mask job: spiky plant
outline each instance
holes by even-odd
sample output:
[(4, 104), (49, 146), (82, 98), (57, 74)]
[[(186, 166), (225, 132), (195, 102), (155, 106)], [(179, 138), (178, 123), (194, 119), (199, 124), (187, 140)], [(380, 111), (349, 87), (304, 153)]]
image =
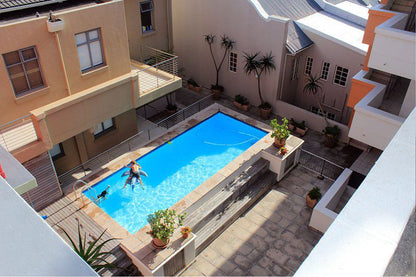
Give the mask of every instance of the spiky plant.
[(87, 247), (86, 232), (83, 238), (82, 237), (79, 220), (78, 223), (78, 245), (76, 244), (64, 229), (60, 227), (60, 228), (64, 233), (69, 240), (75, 252), (96, 271), (97, 271), (103, 268), (116, 268), (117, 266), (111, 263), (107, 262), (104, 258), (105, 254), (106, 255), (111, 253), (109, 252), (102, 251), (102, 248), (109, 242), (118, 239), (114, 238), (108, 239), (98, 244), (98, 243), (103, 236), (106, 231), (105, 229), (98, 238), (93, 239), (93, 241), (89, 242)]
[(265, 108), (270, 107), (270, 104), (266, 103), (262, 97), (261, 88), (261, 77), (263, 73), (268, 73), (276, 69), (275, 63), (274, 61), (274, 57), (271, 52), (260, 57), (259, 58), (260, 52), (256, 52), (258, 53), (250, 54), (244, 53), (245, 63), (244, 70), (247, 75), (253, 74), (257, 77), (258, 92), (259, 98), (261, 103), (260, 106)]
[(321, 78), (316, 75), (309, 74), (306, 80), (306, 82), (304, 86), (303, 91), (306, 95), (313, 95), (317, 100), (318, 105), (322, 112), (326, 123), (328, 126), (328, 122), (321, 103), (321, 97), (322, 89)]
[(221, 48), (225, 50), (224, 51), (222, 58), (218, 64), (213, 53), (212, 45), (215, 43), (215, 38), (216, 36), (212, 34), (207, 34), (209, 35), (204, 35), (205, 40), (209, 46), (210, 53), (215, 67), (216, 73), (216, 82), (213, 88), (218, 89), (222, 88), (219, 84), (219, 73), (221, 69), (227, 54), (228, 53), (233, 49), (235, 43), (236, 42), (231, 39), (228, 36), (224, 35), (221, 37)]

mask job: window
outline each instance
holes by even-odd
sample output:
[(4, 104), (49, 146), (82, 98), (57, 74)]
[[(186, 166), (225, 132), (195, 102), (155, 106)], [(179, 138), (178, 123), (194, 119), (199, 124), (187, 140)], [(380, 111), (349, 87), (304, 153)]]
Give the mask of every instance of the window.
[(41, 69), (39, 64), (37, 52), (35, 46), (26, 48), (4, 54), (3, 53), (3, 57), (14, 91), (16, 97), (22, 96), (33, 90), (44, 87), (44, 83), (42, 74)]
[(229, 70), (233, 72), (236, 72), (237, 70), (237, 53), (233, 52), (230, 52), (229, 57)]
[(111, 117), (111, 119), (106, 120), (100, 123), (94, 128), (94, 132), (93, 132), (95, 137), (98, 137), (113, 129), (114, 129), (114, 121)]
[(61, 143), (54, 145), (50, 151), (49, 149), (49, 153), (53, 160), (55, 160), (61, 157), (65, 156), (65, 154), (63, 150), (63, 147)]
[(341, 86), (346, 86), (347, 76), (348, 78), (348, 71), (350, 71), (346, 68), (340, 67), (342, 66), (337, 66), (336, 69), (334, 79), (334, 84), (337, 84)]
[(325, 116), (323, 115), (325, 114), (327, 118), (332, 120), (336, 120), (336, 115), (333, 113), (328, 112), (326, 111), (322, 112), (322, 110), (314, 106), (311, 107), (311, 112), (312, 112), (321, 116)]
[(321, 79), (326, 80), (328, 79), (328, 75), (329, 71), (330, 63), (326, 62), (323, 62), (321, 72)]
[(307, 57), (305, 68), (304, 74), (305, 73), (307, 75), (311, 74), (312, 70), (313, 60), (313, 58), (309, 57)]
[(153, 23), (153, 2), (151, 1), (140, 2), (141, 21), (142, 29), (142, 33), (143, 33), (154, 30)]
[(292, 68), (291, 75), (291, 80), (296, 80), (297, 78), (297, 73), (298, 69), (299, 59), (297, 56), (294, 60), (293, 58)]
[(104, 65), (103, 52), (102, 48), (101, 35), (100, 29), (93, 29), (95, 30), (90, 30), (86, 32), (80, 33), (75, 35), (78, 52), (79, 59), (80, 61), (81, 71), (84, 72), (90, 69), (98, 67)]

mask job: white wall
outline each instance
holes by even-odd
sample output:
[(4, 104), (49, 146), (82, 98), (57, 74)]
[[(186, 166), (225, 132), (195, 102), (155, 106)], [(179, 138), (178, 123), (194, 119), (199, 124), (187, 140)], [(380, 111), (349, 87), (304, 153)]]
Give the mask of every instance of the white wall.
[(218, 45), (221, 35), (225, 34), (236, 42), (234, 50), (238, 55), (237, 73), (228, 71), (228, 56), (221, 71), (219, 84), (224, 86), (226, 95), (233, 96), (239, 94), (247, 96), (250, 102), (255, 105), (260, 104), (257, 94), (257, 80), (253, 75), (248, 76), (243, 72), (244, 62), (244, 52), (253, 53), (260, 51), (264, 53), (272, 51), (275, 58), (277, 70), (268, 75), (262, 76), (262, 93), (264, 99), (272, 104), (277, 97), (282, 58), (285, 48), (287, 25), (285, 20), (266, 18), (261, 16), (250, 2), (245, 0), (212, 0), (208, 1), (204, 0), (176, 0), (172, 2), (174, 52), (179, 56), (180, 66), (184, 68), (185, 78), (193, 78), (205, 87), (210, 88), (211, 84), (215, 84), (215, 69), (209, 51), (208, 45), (204, 40), (203, 35), (211, 33), (217, 35), (217, 42), (213, 50), (218, 61), (222, 52)]
[(402, 117), (406, 118), (416, 106), (416, 95), (415, 80), (412, 80), (409, 86), (400, 111), (399, 115)]

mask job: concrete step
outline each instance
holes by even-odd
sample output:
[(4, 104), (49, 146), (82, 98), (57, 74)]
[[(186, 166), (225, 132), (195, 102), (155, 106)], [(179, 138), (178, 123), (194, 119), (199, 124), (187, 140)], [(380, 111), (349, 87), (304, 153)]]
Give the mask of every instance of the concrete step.
[(276, 174), (269, 171), (258, 178), (231, 202), (220, 211), (217, 211), (214, 216), (199, 229), (196, 233), (197, 237), (195, 242), (196, 252), (197, 255), (203, 251), (207, 246), (246, 211), (262, 196), (270, 189), (272, 185), (276, 183)]
[(266, 172), (268, 168), (268, 163), (266, 160), (260, 159), (239, 175), (236, 179), (225, 186), (209, 199), (206, 201), (194, 211), (190, 215), (189, 213), (184, 223), (184, 225), (190, 226), (194, 233), (198, 232), (208, 221), (231, 202), (235, 200), (247, 187), (257, 180), (257, 178)]

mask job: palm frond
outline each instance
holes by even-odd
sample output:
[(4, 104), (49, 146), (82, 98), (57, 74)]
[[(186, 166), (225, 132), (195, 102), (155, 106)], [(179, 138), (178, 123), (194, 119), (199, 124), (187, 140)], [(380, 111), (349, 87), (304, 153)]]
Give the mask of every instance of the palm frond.
[(256, 73), (257, 75), (257, 71), (259, 68), (259, 62), (257, 59), (257, 58), (260, 53), (259, 52), (252, 54), (244, 53), (245, 62), (244, 69), (245, 73), (247, 74)]
[(210, 45), (214, 43), (215, 39), (215, 35), (211, 34), (206, 34), (208, 35), (204, 35), (205, 41)]
[(314, 76), (311, 74), (309, 74), (307, 78), (306, 83), (303, 89), (303, 92), (308, 95), (312, 94), (312, 95), (316, 96), (322, 89), (321, 81), (320, 80), (321, 78), (316, 75)]
[(232, 50), (234, 46), (235, 42), (236, 41), (231, 40), (228, 36), (224, 35), (221, 38), (221, 47), (224, 48), (229, 51), (230, 50)]
[(274, 57), (272, 54), (272, 52), (271, 52), (267, 54), (262, 56), (262, 57), (260, 60), (260, 64), (263, 71), (267, 73), (271, 71), (272, 70), (276, 69), (275, 63), (274, 61)]

